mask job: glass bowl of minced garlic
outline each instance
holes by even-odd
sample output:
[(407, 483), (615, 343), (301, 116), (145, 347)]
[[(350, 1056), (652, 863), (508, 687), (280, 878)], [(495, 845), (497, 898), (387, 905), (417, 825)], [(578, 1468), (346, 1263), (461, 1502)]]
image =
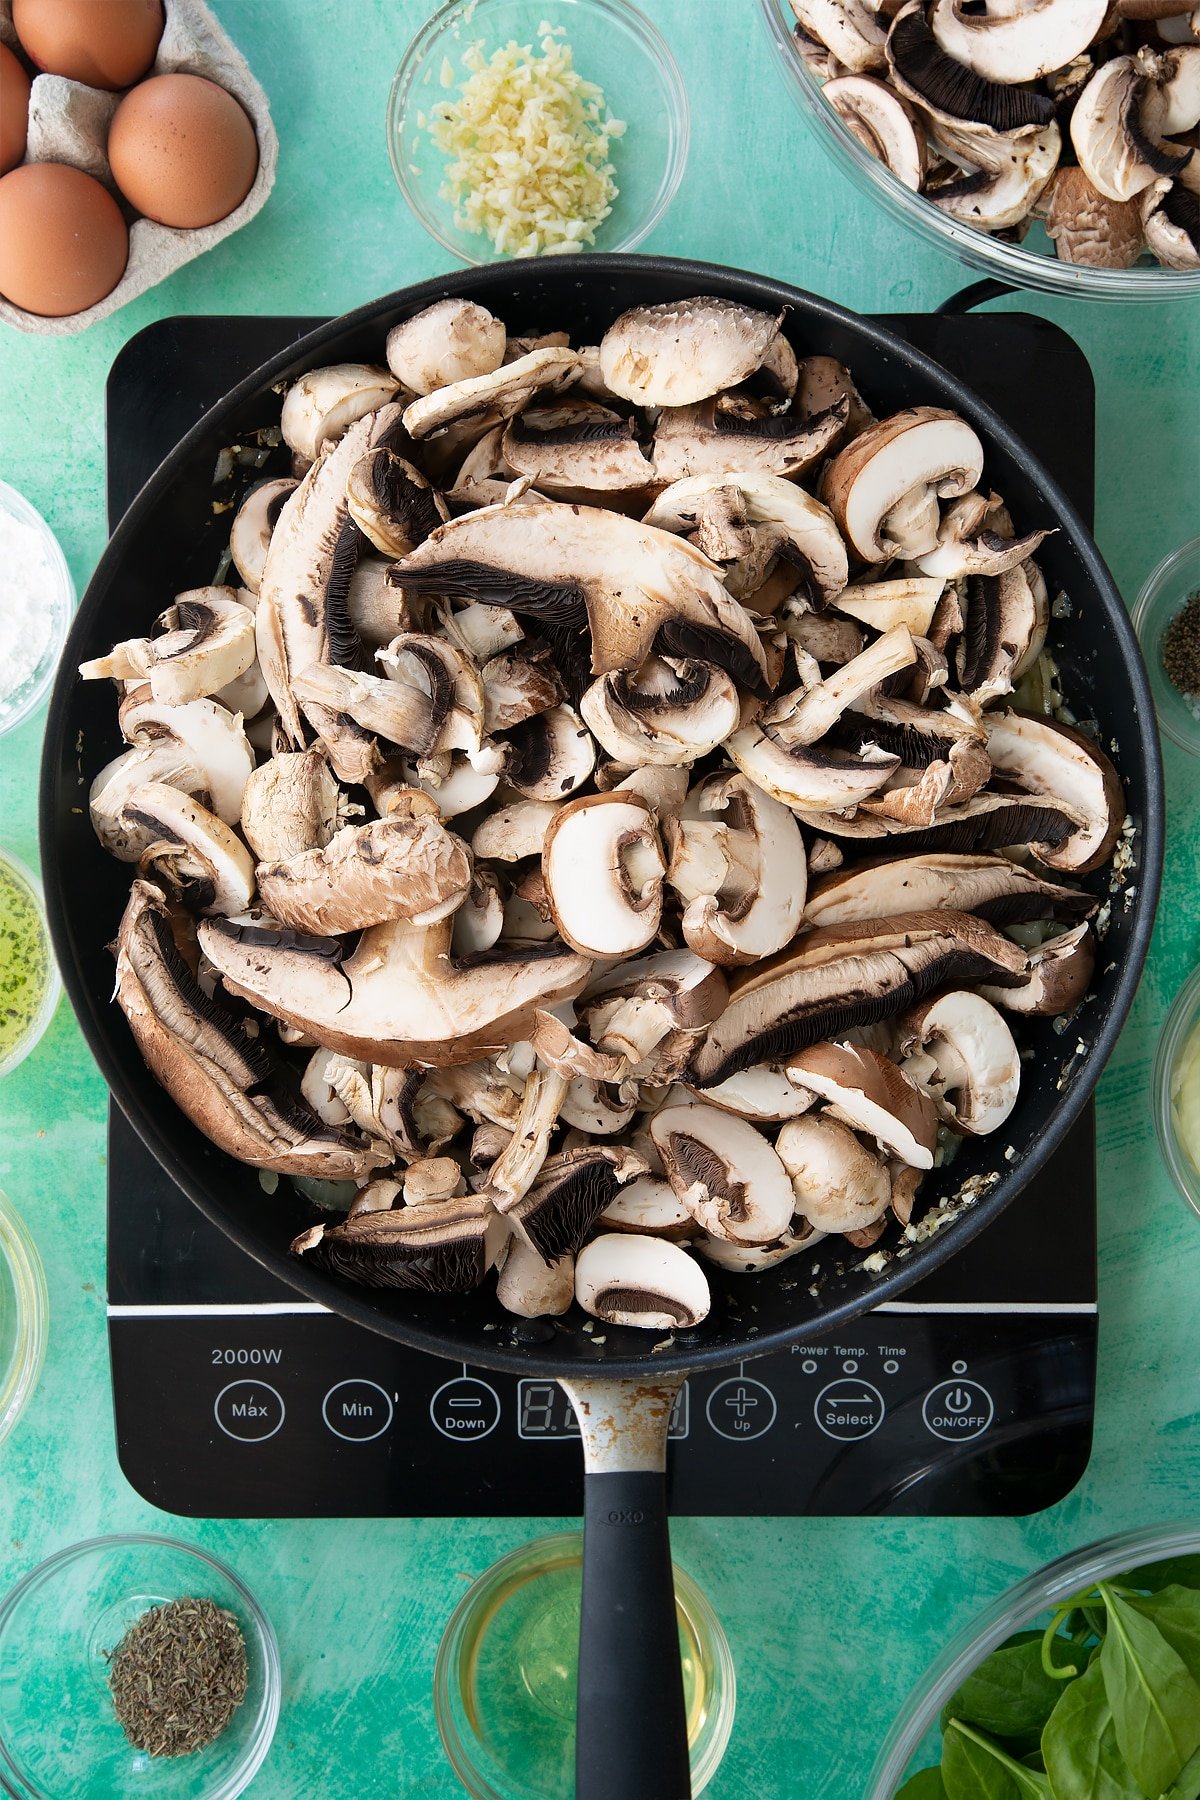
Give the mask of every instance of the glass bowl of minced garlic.
[(654, 24), (624, 0), (452, 0), (437, 11), (409, 45), (392, 82), (387, 115), (388, 149), (396, 179), (411, 208), (434, 238), (463, 262), (474, 264), (590, 250), (627, 251), (643, 241), (664, 214), (678, 187), (686, 164), (690, 126), (686, 91), (672, 52)]
[(1132, 617), (1146, 663), (1160, 728), (1174, 743), (1193, 754), (1200, 754), (1200, 537), (1194, 538), (1165, 557), (1147, 577), (1134, 605)]

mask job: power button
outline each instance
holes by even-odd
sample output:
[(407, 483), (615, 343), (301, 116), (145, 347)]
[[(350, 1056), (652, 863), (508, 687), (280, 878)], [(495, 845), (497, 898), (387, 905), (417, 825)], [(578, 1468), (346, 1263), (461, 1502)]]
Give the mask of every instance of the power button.
[(991, 1426), (994, 1416), (994, 1404), (990, 1393), (977, 1382), (958, 1379), (936, 1385), (927, 1395), (923, 1405), (923, 1419), (927, 1429), (936, 1437), (947, 1442), (964, 1442), (979, 1437)]

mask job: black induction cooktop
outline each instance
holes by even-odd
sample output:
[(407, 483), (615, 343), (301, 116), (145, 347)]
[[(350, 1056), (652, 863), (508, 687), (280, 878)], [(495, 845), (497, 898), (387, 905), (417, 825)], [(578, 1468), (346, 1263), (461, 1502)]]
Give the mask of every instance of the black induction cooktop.
[[(579, 1514), (583, 1481), (573, 1417), (556, 1384), (447, 1364), (369, 1333), (300, 1298), (236, 1248), (176, 1190), (115, 1108), (110, 1116), (108, 1244), (109, 1328), (118, 1455), (128, 1480), (149, 1501), (172, 1512), (206, 1517)], [(1023, 1514), (1054, 1504), (1081, 1478), (1090, 1451), (1095, 1375), (1096, 1305), (1094, 1116), (1090, 1107), (1053, 1158), (995, 1225), (899, 1301), (879, 1308), (834, 1337), (687, 1381), (675, 1413), (669, 1478), (672, 1510), (680, 1514)], [(1058, 327), (1028, 315), (889, 316), (884, 322), (970, 384), (1022, 433), (1088, 519), (1093, 505), (1094, 391), (1081, 350)], [(305, 318), (181, 317), (151, 324), (118, 355), (108, 385), (108, 505), (113, 524), (155, 466), (204, 410), (238, 380), (319, 321)]]

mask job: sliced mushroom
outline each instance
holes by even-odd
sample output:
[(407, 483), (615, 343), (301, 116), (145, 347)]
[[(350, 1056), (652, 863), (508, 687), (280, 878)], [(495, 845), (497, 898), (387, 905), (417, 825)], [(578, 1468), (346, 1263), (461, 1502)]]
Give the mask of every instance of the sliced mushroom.
[(728, 991), (723, 971), (687, 950), (660, 952), (592, 977), (582, 1008), (593, 1043), (603, 1052), (625, 1057), (630, 1065), (640, 1065), (666, 1039), (682, 1033), (694, 1045), (700, 1034), (723, 1011)]
[(858, 583), (845, 586), (832, 601), (839, 612), (845, 613), (878, 631), (883, 632), (903, 625), (915, 636), (926, 636), (945, 586), (944, 579), (909, 575), (870, 583)]
[[(853, 135), (909, 189), (921, 191), (927, 163), (925, 135), (911, 106), (884, 83), (864, 74), (851, 74), (825, 83), (822, 95), (844, 121)], [(882, 67), (882, 41), (873, 67)], [(814, 0), (801, 0), (811, 6)]]
[(1010, 985), (980, 987), (978, 991), (990, 1002), (1012, 1012), (1046, 1016), (1067, 1014), (1084, 999), (1094, 973), (1096, 946), (1094, 934), (1086, 923), (1082, 923), (1045, 942), (1030, 952), (1028, 969), (1024, 978)]
[(870, 1226), (884, 1215), (890, 1202), (891, 1185), (884, 1162), (861, 1143), (850, 1128), (827, 1112), (806, 1115), (786, 1123), (777, 1138), (776, 1151), (792, 1183), (795, 1209), (821, 1232), (857, 1232)]
[(166, 707), (147, 697), (123, 709), (122, 728), (129, 742), (137, 749), (170, 747), (201, 774), (211, 810), (228, 825), (239, 821), (245, 788), (255, 765), (254, 753), (246, 737), (241, 720), (211, 699), (201, 699), (176, 707)]
[(762, 725), (754, 724), (742, 728), (726, 740), (725, 750), (738, 769), (767, 794), (785, 806), (815, 813), (828, 809), (837, 812), (850, 809), (882, 788), (899, 766), (899, 758), (869, 746), (860, 754), (825, 745), (787, 749)]
[(808, 748), (826, 736), (843, 712), (864, 694), (915, 662), (916, 654), (909, 628), (901, 623), (871, 642), (859, 655), (808, 689), (776, 698), (762, 717), (774, 741), (786, 751)]
[(859, 654), (865, 645), (865, 634), (847, 618), (838, 617), (836, 613), (793, 612), (786, 607), (782, 628), (798, 655), (802, 651), (820, 665), (841, 666)]
[(742, 1071), (704, 1090), (692, 1090), (705, 1102), (757, 1123), (780, 1122), (800, 1115), (814, 1104), (815, 1097), (791, 1082), (783, 1069), (775, 1065), (763, 1064)]
[(487, 373), (456, 380), (412, 402), (403, 413), (404, 428), (414, 440), (422, 440), (459, 420), (489, 413), (502, 420), (519, 411), (536, 391), (561, 382), (562, 378), (579, 367), (578, 353), (566, 347), (551, 347), (534, 350)]
[(366, 930), (350, 955), (340, 941), (223, 920), (200, 925), (202, 948), (228, 988), (325, 1045), (370, 1062), (393, 1066), (468, 1062), (518, 1040), (537, 1009), (570, 997), (583, 987), (591, 967), (586, 959), (552, 945), (499, 946), (492, 955), (456, 965), (448, 954), (453, 922), (447, 919), (426, 927), (402, 920)]
[(327, 937), (405, 917), (429, 924), (454, 912), (466, 897), (473, 877), (467, 847), (430, 815), (409, 819), (398, 817), (341, 827), (326, 844), (281, 860), (260, 863), (257, 873), (260, 900), (271, 916), (288, 929)]
[(530, 1243), (518, 1237), (513, 1237), (497, 1280), (496, 1294), (499, 1303), (508, 1311), (526, 1319), (561, 1315), (568, 1310), (574, 1299), (575, 1258), (569, 1252), (547, 1264)]
[(1134, 56), (1120, 56), (1104, 64), (1090, 80), (1071, 116), (1071, 136), (1080, 165), (1095, 189), (1112, 201), (1126, 201), (1136, 197), (1159, 177), (1175, 178), (1195, 155), (1190, 147), (1164, 141), (1170, 104), (1165, 89), (1169, 79), (1167, 59), (1145, 49)]
[(1079, 874), (1098, 867), (1110, 856), (1125, 815), (1125, 801), (1120, 779), (1108, 758), (1092, 741), (1073, 728), (1039, 716), (1014, 711), (984, 714), (989, 753), (997, 770), (1028, 791), (1048, 797), (1085, 822), (1059, 843), (1033, 843), (1034, 852), (1046, 866)]
[(715, 566), (692, 546), (669, 534), (601, 509), (549, 502), (521, 508), (485, 508), (443, 526), (394, 569), (394, 580), (407, 592), (462, 596), (500, 605), (547, 628), (574, 633), (590, 626), (592, 674), (637, 668), (651, 651), (715, 662), (755, 693), (765, 693), (765, 656), (749, 615), (724, 591)]
[(633, 673), (615, 672), (600, 677), (581, 697), (580, 709), (593, 735), (619, 766), (638, 769), (650, 765), (688, 765), (715, 749), (737, 726), (741, 710), (740, 695), (729, 674), (709, 663), (651, 656)]
[(239, 1021), (202, 991), (181, 955), (172, 934), (169, 909), (155, 886), (140, 880), (133, 883), (116, 942), (117, 976), (116, 996), (149, 1068), (177, 1105), (217, 1148), (252, 1166), (330, 1179), (363, 1178), (386, 1159), (383, 1152), (326, 1126), (303, 1103), (272, 1097), (274, 1071), (261, 1038), (251, 1038)]
[[(829, 602), (847, 585), (846, 549), (829, 510), (792, 481), (755, 469), (737, 470), (714, 476), (695, 476), (675, 481), (657, 497), (644, 522), (670, 531), (687, 532), (702, 526), (712, 496), (730, 492), (736, 496), (744, 531), (750, 543), (760, 542), (768, 556), (782, 558), (787, 568), (796, 570), (798, 579), (812, 586), (813, 596)], [(745, 555), (747, 542), (738, 539), (731, 547), (731, 556)], [(717, 543), (700, 542), (706, 554), (717, 556)]]
[(1175, 269), (1192, 270), (1200, 267), (1200, 193), (1182, 182), (1159, 179), (1146, 188), (1139, 198), (1139, 221), (1144, 232), (1146, 245), (1164, 266)]
[(298, 485), (295, 479), (286, 477), (266, 480), (249, 491), (236, 513), (230, 533), (229, 548), (233, 564), (245, 588), (254, 595), (258, 594), (270, 539), (285, 501)]
[(883, 68), (886, 29), (879, 14), (863, 0), (791, 0), (792, 9), (800, 25), (810, 37), (826, 47), (844, 69), (860, 74)]
[(1143, 225), (1136, 201), (1113, 201), (1095, 189), (1082, 168), (1073, 165), (1060, 167), (1040, 199), (1038, 211), (1045, 214), (1047, 234), (1053, 242), (1059, 260), (1074, 265), (1121, 269), (1133, 266), (1143, 249)]
[(343, 803), (341, 791), (321, 750), (313, 749), (304, 752), (284, 753), (261, 764), (248, 778), (242, 800), (241, 831), (260, 863), (273, 863), (325, 848), (342, 820)]
[(931, 1095), (943, 1118), (968, 1135), (984, 1135), (1000, 1127), (1010, 1115), (1018, 1097), (1021, 1065), (1017, 1047), (1002, 1014), (976, 992), (950, 991), (923, 1005), (901, 1023), (902, 1070)]
[(1026, 968), (1024, 952), (981, 920), (952, 910), (857, 922), (807, 933), (782, 953), (732, 981), (726, 1010), (711, 1026), (693, 1057), (688, 1079), (704, 1089), (760, 1062), (783, 1062), (806, 1047), (857, 1026), (903, 1012), (933, 988), (950, 980), (1019, 980)]
[(490, 870), (476, 870), (471, 877), (469, 890), (454, 914), (451, 953), (456, 960), (491, 950), (503, 933), (505, 920), (505, 893), (499, 877)]
[(560, 705), (532, 716), (507, 730), (504, 740), (511, 751), (505, 778), (518, 793), (530, 800), (559, 800), (573, 794), (590, 779), (595, 765), (596, 747), (589, 730), (571, 706)]
[(351, 425), (395, 399), (401, 385), (387, 370), (372, 365), (345, 363), (314, 370), (299, 378), (286, 393), (279, 425), (286, 445), (300, 456), (314, 463), (325, 445), (340, 438)]
[(931, 1169), (937, 1138), (937, 1111), (927, 1094), (891, 1060), (861, 1045), (824, 1042), (811, 1045), (792, 1056), (786, 1065), (789, 1077), (827, 1103), (823, 1113), (875, 1138), (882, 1151), (917, 1169)]
[(150, 871), (188, 904), (205, 913), (239, 914), (249, 907), (255, 892), (254, 864), (244, 845), (222, 820), (180, 789), (160, 782), (147, 782), (130, 791), (122, 809), (129, 825), (146, 834), (147, 841), (138, 863), (143, 872)]
[(930, 912), (946, 908), (975, 914), (997, 926), (1028, 920), (1075, 920), (1095, 910), (1096, 900), (1083, 891), (1053, 884), (1004, 856), (933, 853), (863, 863), (827, 876), (810, 890), (804, 914), (805, 924), (821, 927), (915, 911)]
[(482, 1192), (500, 1211), (508, 1212), (528, 1193), (548, 1155), (550, 1139), (558, 1121), (559, 1113), (569, 1085), (567, 1079), (552, 1069), (535, 1068), (526, 1079), (519, 1112), (513, 1125), (511, 1138), (489, 1171)]
[(443, 499), (415, 466), (385, 446), (376, 446), (361, 457), (348, 472), (346, 495), (349, 516), (379, 552), (389, 557), (404, 556), (450, 516)]
[(760, 367), (778, 333), (782, 315), (773, 316), (729, 300), (708, 296), (633, 308), (619, 316), (607, 330), (599, 346), (599, 373), (611, 393), (645, 407), (677, 407), (691, 404), (738, 385)]
[(935, 145), (953, 155), (963, 172), (927, 187), (927, 196), (942, 212), (984, 231), (997, 232), (1020, 225), (1031, 213), (1058, 166), (1062, 145), (1058, 124), (1052, 122), (1040, 130), (993, 138), (934, 124), (932, 134)]
[(553, 407), (531, 408), (513, 417), (504, 430), (501, 447), (503, 460), (519, 476), (529, 477), (546, 495), (565, 492), (621, 493), (644, 488), (653, 478), (652, 466), (639, 445), (633, 420), (597, 403), (568, 399)]
[(580, 1250), (600, 1215), (616, 1191), (619, 1182), (645, 1166), (626, 1150), (597, 1145), (562, 1152), (546, 1161), (537, 1180), (506, 1214), (517, 1231), (547, 1263)]
[(707, 1281), (698, 1264), (680, 1247), (661, 1238), (622, 1233), (605, 1233), (591, 1240), (577, 1256), (575, 1270), (575, 1297), (585, 1312), (608, 1323), (667, 1331), (693, 1327), (707, 1317), (712, 1302)]
[(1059, 846), (1085, 823), (1081, 817), (1060, 803), (1051, 804), (1043, 798), (1009, 793), (977, 793), (970, 801), (942, 808), (932, 825), (915, 827), (898, 819), (861, 812), (850, 818), (835, 812), (798, 809), (800, 821), (839, 839), (869, 841), (903, 836), (905, 853), (917, 854), (932, 851), (979, 854), (1018, 845)]
[(934, 38), (946, 55), (993, 83), (1014, 84), (1036, 81), (1060, 69), (1087, 50), (1099, 31), (1107, 10), (1107, 0), (1019, 0), (1016, 5), (974, 8), (968, 0), (934, 0), (927, 19)]
[[(254, 612), (238, 598), (239, 589), (208, 587), (181, 593), (157, 621), (161, 633), (149, 641), (148, 677), (153, 700), (165, 706), (177, 706), (214, 695), (246, 673), (256, 661)], [(88, 664), (80, 668), (86, 679)]]
[(804, 908), (807, 876), (804, 844), (794, 817), (787, 808), (767, 796), (744, 776), (718, 773), (705, 779), (691, 795), (686, 815), (663, 822), (669, 857), (667, 880), (685, 903), (681, 929), (691, 950), (719, 966), (752, 963), (781, 949), (796, 934)]
[(965, 578), (960, 593), (965, 626), (956, 651), (956, 667), (963, 692), (981, 706), (1010, 691), (1040, 650), (1046, 630), (1046, 610), (1024, 564), (993, 575), (972, 574)]
[(430, 1206), (461, 1197), (466, 1194), (466, 1183), (459, 1163), (452, 1157), (427, 1157), (411, 1164), (405, 1171), (402, 1188), (404, 1204), (408, 1206)]
[(698, 1101), (667, 1108), (655, 1114), (650, 1123), (650, 1133), (672, 1188), (703, 1230), (742, 1244), (765, 1245), (775, 1241), (788, 1227), (795, 1208), (790, 1181), (771, 1144), (750, 1122)]
[(401, 597), (387, 579), (390, 565), (386, 559), (374, 554), (360, 554), (351, 573), (346, 594), (346, 614), (349, 626), (367, 653), (378, 650), (391, 641), (399, 630), (413, 623), (410, 617), (402, 617)]
[(483, 306), (464, 299), (446, 297), (389, 330), (386, 345), (386, 358), (389, 369), (404, 388), (421, 397), (457, 382), (494, 373), (503, 363), (507, 344), (506, 327)]
[[(1026, 561), (1050, 533), (1038, 530), (1017, 538), (989, 528), (989, 522), (996, 519), (1001, 511), (998, 496), (969, 493), (945, 510), (940, 521), (936, 548), (916, 559), (916, 566), (924, 575), (952, 580), (965, 574), (998, 575)], [(1068, 170), (1055, 175), (1056, 187)]]
[(752, 1274), (775, 1266), (809, 1249), (827, 1235), (826, 1231), (816, 1229), (806, 1220), (797, 1215), (792, 1227), (771, 1246), (742, 1246), (702, 1232), (696, 1239), (693, 1246), (698, 1255), (730, 1274)]
[(653, 1175), (643, 1175), (622, 1186), (607, 1203), (596, 1221), (598, 1227), (608, 1231), (634, 1233), (683, 1243), (694, 1237), (698, 1229), (693, 1215), (678, 1197), (668, 1181)]
[(1055, 103), (1049, 95), (1018, 85), (986, 79), (941, 48), (925, 15), (923, 0), (911, 0), (895, 14), (887, 37), (886, 54), (893, 84), (902, 95), (936, 118), (972, 123), (996, 133), (1012, 134), (1027, 128), (1044, 128), (1054, 120)]
[(481, 673), (484, 695), (484, 730), (490, 736), (508, 729), (559, 704), (565, 697), (565, 691), (548, 650), (528, 648), (499, 652), (484, 663)]
[(109, 854), (126, 863), (138, 863), (155, 837), (155, 828), (138, 820), (128, 809), (130, 794), (146, 783), (168, 784), (212, 807), (204, 775), (188, 761), (186, 754), (170, 739), (127, 750), (104, 766), (93, 780), (89, 794), (89, 813), (94, 832)]
[(442, 1293), (465, 1293), (477, 1288), (501, 1255), (508, 1236), (505, 1224), (487, 1202), (470, 1195), (433, 1207), (422, 1206), (363, 1212), (336, 1226), (318, 1225), (301, 1234), (291, 1244), (291, 1252), (323, 1270), (365, 1286)]
[(725, 478), (731, 468), (743, 473), (773, 474), (778, 477), (797, 476), (814, 466), (844, 432), (850, 404), (845, 398), (835, 401), (825, 412), (806, 417), (746, 407), (721, 397), (686, 406), (663, 408), (656, 421), (653, 450), (653, 471), (656, 481), (671, 483), (690, 477)]
[(417, 764), (402, 764), (405, 780), (419, 787), (433, 798), (443, 819), (448, 820), (473, 811), (489, 800), (497, 787), (507, 762), (507, 751), (504, 745), (484, 743), (478, 752), (455, 752), (444, 758), (428, 758)]
[(540, 855), (550, 826), (561, 807), (556, 802), (523, 800), (493, 811), (478, 826), (472, 838), (472, 851), (480, 859), (509, 863)]
[(562, 806), (548, 825), (542, 851), (542, 872), (548, 900), (561, 936), (583, 955), (598, 957), (629, 956), (646, 947), (656, 936), (662, 916), (662, 891), (665, 864), (650, 810), (638, 795), (609, 793), (581, 797)]
[[(983, 448), (975, 431), (955, 414), (941, 408), (919, 406), (894, 414), (868, 427), (834, 458), (825, 471), (823, 497), (854, 553), (870, 564), (898, 554), (912, 558), (935, 549), (940, 518), (937, 498), (957, 498), (976, 486), (983, 471)], [(899, 522), (900, 508), (906, 508), (903, 525)], [(907, 508), (918, 502), (916, 513)]]

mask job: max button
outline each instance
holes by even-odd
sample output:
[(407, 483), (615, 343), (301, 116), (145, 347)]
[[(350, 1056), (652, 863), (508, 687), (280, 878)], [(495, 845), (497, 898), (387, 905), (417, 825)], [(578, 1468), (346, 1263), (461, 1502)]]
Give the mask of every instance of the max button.
[(214, 1403), (214, 1416), (219, 1427), (228, 1437), (245, 1442), (262, 1442), (274, 1436), (282, 1426), (286, 1415), (283, 1399), (276, 1389), (268, 1384), (249, 1379), (243, 1379), (229, 1384), (219, 1392)]
[(923, 1404), (922, 1415), (926, 1427), (935, 1437), (948, 1442), (965, 1442), (980, 1436), (991, 1426), (994, 1416), (994, 1404), (990, 1393), (977, 1382), (957, 1379), (939, 1384), (928, 1393)]
[(501, 1408), (499, 1395), (490, 1385), (476, 1378), (465, 1376), (447, 1382), (437, 1390), (430, 1403), (430, 1416), (435, 1428), (445, 1437), (459, 1441), (479, 1440), (490, 1434), (499, 1422)]

